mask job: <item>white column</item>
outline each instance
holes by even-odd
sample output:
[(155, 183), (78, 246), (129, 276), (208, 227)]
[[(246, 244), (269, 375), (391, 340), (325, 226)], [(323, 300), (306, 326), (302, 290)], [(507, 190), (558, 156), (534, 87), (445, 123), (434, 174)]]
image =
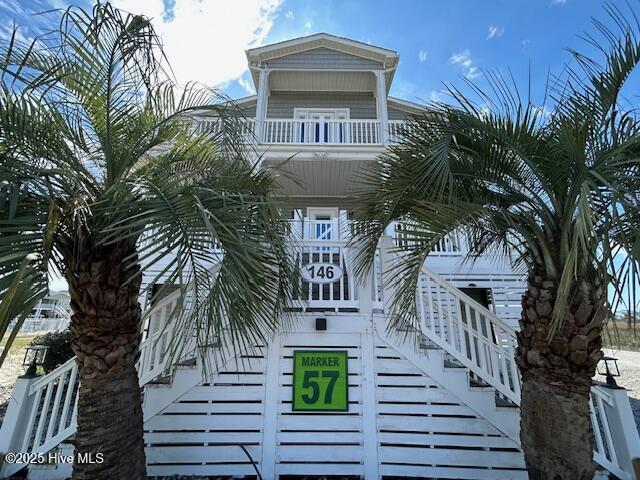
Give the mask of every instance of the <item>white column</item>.
[(377, 114), (380, 125), (382, 143), (386, 145), (388, 142), (388, 123), (387, 100), (385, 72), (379, 70), (374, 72), (376, 79), (376, 100)]
[(269, 71), (264, 68), (260, 69), (257, 94), (256, 118), (255, 129), (255, 134), (260, 144), (263, 141), (264, 119), (266, 117), (268, 92), (268, 77)]
[(376, 392), (375, 379), (376, 381), (375, 354), (375, 331), (372, 324), (361, 336), (362, 368), (362, 393), (363, 439), (364, 479), (379, 479), (378, 462), (377, 411)]
[(274, 480), (276, 476), (275, 470), (277, 455), (278, 415), (279, 371), (280, 349), (280, 334), (276, 333), (269, 343), (267, 348), (266, 363), (265, 396), (263, 416), (263, 431), (262, 454), (260, 469), (262, 476), (264, 480)]

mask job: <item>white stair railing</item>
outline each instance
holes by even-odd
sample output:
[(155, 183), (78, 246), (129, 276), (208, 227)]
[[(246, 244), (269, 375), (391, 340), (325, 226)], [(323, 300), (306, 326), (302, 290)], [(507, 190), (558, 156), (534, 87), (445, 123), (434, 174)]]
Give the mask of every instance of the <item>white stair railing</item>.
[(614, 405), (612, 397), (607, 393), (606, 389), (598, 386), (592, 386), (589, 402), (590, 402), (591, 420), (595, 443), (594, 450), (594, 460), (618, 477), (623, 478), (631, 478), (621, 468), (613, 439), (613, 435), (608, 415), (606, 411), (606, 405), (613, 409)]
[[(29, 387), (26, 398), (23, 398), (24, 405), (19, 406), (20, 416), (28, 420), (25, 429), (17, 428), (12, 432), (2, 432), (12, 437), (10, 444), (22, 452), (45, 453), (76, 432), (76, 420), (79, 385), (78, 364), (75, 356), (61, 366), (34, 381)], [(175, 307), (180, 292), (175, 292), (158, 302), (150, 314), (150, 325), (158, 325), (157, 330), (141, 342), (139, 359), (137, 364), (140, 386), (144, 386), (167, 370), (169, 359), (166, 350), (173, 333), (176, 321), (166, 323), (172, 318), (171, 313)], [(2, 474), (11, 474), (4, 470)]]
[(435, 343), (452, 355), (475, 374), (491, 385), (512, 402), (518, 403), (520, 395), (520, 382), (515, 361), (516, 338), (513, 329), (497, 316), (450, 284), (438, 275), (427, 268), (423, 267), (418, 286), (417, 305), (419, 324), (424, 333)]
[[(520, 377), (515, 361), (516, 335), (512, 328), (485, 307), (472, 299), (425, 266), (419, 279), (416, 298), (419, 324), (422, 333), (437, 345), (454, 357), (478, 377), (516, 404), (520, 405), (521, 384)], [(591, 388), (590, 402), (591, 418), (595, 442), (594, 451), (594, 460), (610, 472), (622, 479), (633, 480), (630, 459), (640, 454), (640, 444), (637, 431), (633, 428), (626, 432), (621, 431), (626, 422), (619, 419), (627, 417), (633, 423), (626, 393), (614, 399), (611, 390), (596, 385)], [(615, 415), (618, 421), (611, 421)]]
[(347, 248), (347, 242), (341, 241), (317, 240), (305, 241), (293, 243), (290, 247), (290, 251), (297, 264), (301, 267), (313, 263), (326, 263), (335, 265), (341, 269), (343, 275), (334, 282), (321, 284), (308, 282), (301, 279), (300, 292), (300, 298), (295, 299), (298, 306), (314, 308), (324, 307), (339, 308), (358, 308), (359, 304), (358, 291), (358, 284), (351, 270), (349, 259), (350, 249)]

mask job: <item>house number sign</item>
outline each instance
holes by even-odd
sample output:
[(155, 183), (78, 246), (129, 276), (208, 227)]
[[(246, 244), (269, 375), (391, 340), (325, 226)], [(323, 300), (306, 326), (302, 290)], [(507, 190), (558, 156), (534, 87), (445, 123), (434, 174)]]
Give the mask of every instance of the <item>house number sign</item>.
[(292, 411), (348, 411), (348, 360), (347, 351), (299, 351), (293, 351), (293, 392)]
[(302, 276), (307, 282), (311, 283), (326, 284), (338, 281), (343, 276), (343, 271), (341, 267), (332, 263), (320, 262), (305, 264), (302, 268)]

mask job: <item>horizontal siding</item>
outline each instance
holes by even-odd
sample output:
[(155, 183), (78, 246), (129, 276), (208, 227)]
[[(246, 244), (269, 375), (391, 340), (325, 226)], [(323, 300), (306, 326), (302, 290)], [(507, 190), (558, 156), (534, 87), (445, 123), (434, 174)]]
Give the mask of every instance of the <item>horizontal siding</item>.
[[(350, 119), (376, 119), (376, 101), (372, 93), (362, 92), (272, 92), (268, 99), (267, 114), (268, 118), (293, 118), (293, 108), (350, 108)], [(392, 107), (388, 106), (388, 120), (405, 120), (410, 117), (411, 113)], [(248, 118), (254, 118), (256, 114), (256, 106), (253, 102), (248, 105), (238, 105), (239, 110)]]
[(387, 111), (388, 109), (388, 119), (391, 120), (405, 120), (409, 118), (411, 114), (407, 112), (391, 107), (388, 106)]
[(289, 55), (271, 60), (267, 64), (271, 69), (283, 68), (287, 69), (291, 68), (302, 69), (323, 69), (321, 68), (333, 69), (337, 68), (370, 70), (383, 68), (382, 63), (341, 52), (323, 47)]
[(256, 107), (255, 105), (251, 105), (249, 106), (240, 106), (240, 109), (243, 115), (250, 118), (255, 117), (256, 113)]
[(293, 118), (294, 114), (294, 108), (350, 108), (350, 119), (376, 119), (376, 106), (373, 94), (364, 92), (360, 93), (330, 92), (273, 92), (268, 100), (267, 115), (270, 118)]

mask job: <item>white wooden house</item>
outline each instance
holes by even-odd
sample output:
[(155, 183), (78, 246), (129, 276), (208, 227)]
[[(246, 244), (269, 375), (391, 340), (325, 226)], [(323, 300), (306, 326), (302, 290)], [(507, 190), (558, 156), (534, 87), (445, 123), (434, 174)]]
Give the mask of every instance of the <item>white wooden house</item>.
[[(297, 254), (307, 263), (330, 270), (336, 280), (319, 279), (318, 271), (307, 271), (308, 279), (293, 328), (281, 330), (272, 340), (238, 361), (231, 359), (212, 376), (204, 379), (199, 359), (189, 357), (175, 366), (167, 365), (162, 351), (173, 331), (163, 325), (176, 299), (170, 295), (156, 306), (141, 351), (140, 380), (144, 390), (145, 441), (149, 475), (255, 476), (258, 470), (264, 479), (318, 476), (376, 479), (408, 478), (514, 480), (527, 478), (519, 442), (519, 379), (513, 356), (524, 279), (503, 258), (486, 256), (471, 265), (461, 263), (466, 247), (463, 236), (450, 236), (433, 251), (424, 266), (417, 297), (420, 327), (418, 344), (386, 330), (391, 292), (384, 288), (385, 266), (392, 261), (389, 250), (395, 240), (393, 228), (382, 240), (372, 277), (358, 283), (353, 274), (349, 247), (349, 198), (358, 187), (358, 174), (398, 137), (402, 124), (422, 107), (388, 95), (399, 60), (397, 52), (328, 34), (319, 34), (248, 50), (247, 60), (258, 95), (237, 100), (245, 113), (248, 132), (254, 133), (263, 169), (290, 159), (286, 166), (299, 182), (282, 181), (279, 194), (287, 198)], [(74, 432), (78, 369), (72, 360), (49, 375), (18, 384), (0, 435), (0, 451), (47, 451), (58, 448), (67, 453), (72, 448), (65, 441)], [(592, 413), (595, 436), (594, 455), (602, 477), (632, 479), (631, 457), (640, 456), (640, 445), (625, 391), (593, 386)], [(313, 402), (315, 388), (328, 389), (313, 373), (301, 380), (294, 373), (294, 355), (301, 359), (298, 368), (318, 362), (336, 366), (342, 357), (346, 351), (347, 369), (341, 371), (333, 397), (322, 405)], [(32, 468), (31, 478), (58, 479), (69, 475), (69, 465)], [(222, 126), (216, 118), (202, 115), (194, 127), (203, 132), (214, 132)], [(9, 474), (18, 467), (4, 465), (2, 474)], [(302, 358), (301, 351), (312, 351), (311, 360)]]
[[(65, 330), (69, 326), (71, 317), (70, 296), (66, 291), (51, 291), (48, 295), (43, 298), (37, 303), (29, 314), (24, 320), (20, 330), (20, 334), (34, 335), (48, 332)], [(9, 329), (12, 328), (16, 320), (10, 323)]]

